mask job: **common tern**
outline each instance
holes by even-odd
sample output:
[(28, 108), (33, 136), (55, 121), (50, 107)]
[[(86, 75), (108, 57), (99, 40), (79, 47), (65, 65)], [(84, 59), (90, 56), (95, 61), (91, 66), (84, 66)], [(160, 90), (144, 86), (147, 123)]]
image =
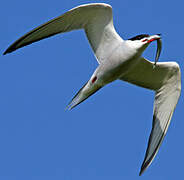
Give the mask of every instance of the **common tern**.
[[(67, 108), (71, 109), (86, 99), (108, 83), (119, 79), (136, 85), (145, 88), (155, 91), (155, 97), (153, 115), (153, 121), (151, 133), (149, 138), (148, 145), (143, 163), (139, 174), (140, 176), (151, 163), (156, 155), (169, 127), (170, 121), (179, 98), (181, 90), (180, 66), (175, 62), (157, 62), (161, 51), (161, 35), (159, 34), (154, 35), (142, 34), (124, 41), (117, 33), (113, 24), (112, 8), (110, 5), (103, 3), (92, 3), (81, 5), (70, 10), (64, 14), (34, 29), (23, 36), (13, 43), (4, 53), (5, 54), (13, 52), (17, 49), (32, 43), (59, 33), (67, 32), (78, 29), (84, 29), (86, 35), (93, 50), (99, 65), (96, 69), (87, 83), (82, 87), (69, 104)], [(157, 41), (157, 50), (155, 62), (152, 62), (142, 57), (142, 54), (149, 44), (154, 41)]]

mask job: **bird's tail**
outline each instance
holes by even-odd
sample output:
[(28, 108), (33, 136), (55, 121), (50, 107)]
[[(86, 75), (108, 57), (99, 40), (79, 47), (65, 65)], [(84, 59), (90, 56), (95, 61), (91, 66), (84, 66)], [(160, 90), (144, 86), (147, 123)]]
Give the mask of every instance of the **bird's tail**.
[(91, 85), (89, 81), (78, 91), (78, 92), (71, 101), (66, 108), (67, 109), (71, 110), (72, 109), (76, 106), (78, 105), (92, 95), (102, 87), (103, 86), (95, 85)]

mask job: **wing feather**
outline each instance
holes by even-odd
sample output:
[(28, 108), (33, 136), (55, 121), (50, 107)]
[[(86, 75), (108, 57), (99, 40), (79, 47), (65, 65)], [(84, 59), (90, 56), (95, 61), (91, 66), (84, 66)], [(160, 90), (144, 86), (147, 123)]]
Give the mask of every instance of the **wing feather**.
[(103, 3), (94, 3), (90, 4), (87, 4), (76, 7), (70, 10), (64, 14), (34, 29), (23, 36), (13, 43), (4, 53), (5, 54), (10, 53), (20, 48), (32, 43), (57, 34), (79, 29), (84, 29), (92, 48), (94, 51), (99, 63), (103, 61), (108, 55), (108, 50), (122, 40), (115, 30), (113, 24), (112, 9), (110, 5)]
[(168, 129), (173, 113), (177, 103), (180, 96), (181, 88), (181, 80), (180, 69), (178, 64), (174, 62), (159, 62), (155, 68), (153, 68), (153, 63), (143, 58), (141, 58), (138, 64), (131, 70), (127, 74), (123, 75), (120, 79), (139, 86), (150, 89), (155, 91), (155, 97), (153, 115), (153, 120), (151, 133), (149, 138), (148, 145), (143, 163), (141, 168), (140, 175), (142, 174), (151, 163), (156, 155)]

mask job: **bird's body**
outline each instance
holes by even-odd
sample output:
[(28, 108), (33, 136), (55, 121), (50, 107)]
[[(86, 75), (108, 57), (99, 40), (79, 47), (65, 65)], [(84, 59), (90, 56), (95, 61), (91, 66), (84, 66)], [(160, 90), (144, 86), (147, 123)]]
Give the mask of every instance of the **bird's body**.
[[(70, 110), (86, 99), (98, 90), (107, 84), (118, 79), (155, 91), (155, 95), (154, 110), (152, 131), (150, 136), (145, 158), (141, 169), (140, 174), (150, 165), (156, 154), (166, 133), (174, 110), (179, 98), (181, 89), (180, 66), (175, 62), (168, 62), (156, 63), (160, 54), (161, 46), (160, 34), (150, 36), (146, 34), (139, 35), (128, 40), (123, 40), (116, 32), (113, 24), (112, 9), (110, 5), (102, 3), (94, 3), (90, 4), (85, 4), (72, 9), (64, 14), (34, 29), (19, 39), (6, 50), (4, 54), (9, 53), (17, 49), (32, 43), (59, 33), (63, 33), (77, 29), (84, 29), (99, 65), (89, 80), (80, 90), (72, 100), (68, 107)], [(149, 44), (157, 39), (158, 46), (155, 64), (153, 62), (149, 61), (142, 57), (142, 54)]]
[(139, 51), (136, 49), (131, 47), (131, 42), (127, 41), (120, 41), (119, 44), (104, 61), (102, 61), (94, 72), (90, 79), (80, 91), (78, 92), (81, 92), (76, 94), (78, 95), (74, 97), (68, 107), (70, 109), (74, 108), (77, 105), (83, 101), (88, 97), (107, 84), (111, 82), (121, 78), (122, 77), (135, 66), (141, 61), (141, 55), (143, 51)]

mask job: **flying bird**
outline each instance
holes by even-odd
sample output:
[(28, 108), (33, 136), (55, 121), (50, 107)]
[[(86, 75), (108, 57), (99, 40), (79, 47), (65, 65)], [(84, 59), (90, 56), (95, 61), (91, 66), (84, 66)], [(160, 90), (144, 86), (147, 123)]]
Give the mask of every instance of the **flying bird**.
[[(88, 39), (97, 60), (99, 64), (89, 80), (79, 91), (68, 105), (68, 109), (72, 109), (104, 86), (112, 81), (119, 80), (125, 81), (135, 85), (155, 91), (155, 96), (153, 112), (153, 120), (151, 133), (149, 138), (148, 145), (143, 163), (139, 175), (141, 175), (151, 163), (156, 155), (167, 131), (176, 105), (180, 96), (181, 88), (180, 66), (175, 62), (157, 62), (161, 51), (161, 35), (159, 34), (154, 35), (142, 34), (124, 41), (118, 34), (115, 29), (113, 23), (112, 7), (110, 5), (103, 3), (93, 3), (81, 5), (72, 9), (60, 16), (34, 29), (23, 36), (13, 43), (4, 53), (5, 54), (10, 53), (22, 47), (45, 38), (61, 33), (67, 32), (78, 29), (84, 29), (86, 35)], [(157, 50), (155, 62), (152, 62), (142, 57), (142, 54), (149, 44), (154, 41), (157, 41)]]

